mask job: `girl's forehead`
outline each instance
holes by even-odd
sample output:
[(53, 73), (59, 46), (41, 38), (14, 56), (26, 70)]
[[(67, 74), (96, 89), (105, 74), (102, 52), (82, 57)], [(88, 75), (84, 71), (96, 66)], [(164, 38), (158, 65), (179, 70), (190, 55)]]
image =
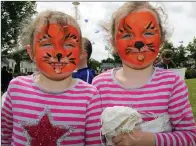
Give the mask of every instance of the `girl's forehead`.
[(49, 33), (50, 34), (56, 35), (60, 33), (64, 33), (68, 32), (73, 33), (77, 35), (80, 35), (80, 31), (76, 26), (67, 24), (49, 23), (51, 24), (44, 24), (40, 25), (37, 27), (36, 28), (34, 33), (35, 37), (37, 35), (41, 36), (39, 35), (44, 35)]
[(133, 17), (137, 15), (138, 16), (134, 18), (139, 19), (142, 21), (143, 19), (142, 20), (142, 15), (138, 15), (136, 14), (146, 13), (146, 15), (143, 15), (143, 17), (148, 16), (148, 18), (155, 19), (157, 23), (158, 24), (159, 24), (158, 17), (156, 13), (152, 10), (147, 8), (139, 8), (141, 9), (137, 9), (125, 15), (122, 15), (117, 22), (116, 28), (118, 29), (119, 24), (125, 21), (122, 20), (125, 19), (129, 17), (131, 20), (131, 17)]

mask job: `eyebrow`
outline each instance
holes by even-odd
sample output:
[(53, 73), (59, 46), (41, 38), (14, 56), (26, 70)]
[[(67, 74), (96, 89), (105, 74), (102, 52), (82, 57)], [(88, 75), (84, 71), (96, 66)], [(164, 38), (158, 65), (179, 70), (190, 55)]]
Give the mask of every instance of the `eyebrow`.
[(53, 38), (48, 34), (43, 35), (40, 39), (39, 37), (38, 43), (39, 42), (45, 39), (48, 39)]
[(151, 21), (146, 28), (147, 29), (154, 29), (156, 27), (152, 25), (152, 21)]

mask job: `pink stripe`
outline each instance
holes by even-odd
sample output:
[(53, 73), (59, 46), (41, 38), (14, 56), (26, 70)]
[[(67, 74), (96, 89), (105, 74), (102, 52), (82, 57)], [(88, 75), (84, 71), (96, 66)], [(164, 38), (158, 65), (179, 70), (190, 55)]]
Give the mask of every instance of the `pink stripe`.
[(156, 146), (161, 146), (161, 140), (160, 135), (162, 134), (156, 133), (155, 134), (157, 139), (156, 144)]
[(72, 121), (83, 122), (87, 119), (83, 118), (75, 117), (76, 118), (72, 117), (54, 117), (53, 119), (56, 121)]
[(62, 109), (52, 109), (51, 107), (50, 111), (53, 113), (65, 113), (78, 114), (85, 114), (87, 113), (83, 110), (72, 110), (64, 109), (66, 110)]
[[(101, 128), (97, 126), (92, 126), (94, 127), (87, 127), (86, 130), (88, 131), (99, 130)], [(99, 134), (99, 133), (98, 132), (98, 134)]]
[[(88, 108), (86, 112), (88, 113), (89, 112), (97, 109), (101, 109), (101, 105), (96, 105), (90, 108)], [(100, 112), (101, 112), (101, 111), (100, 110)]]
[[(127, 102), (132, 101), (132, 102), (134, 101), (138, 101), (153, 100), (164, 99), (168, 99), (168, 96), (166, 95), (162, 95), (152, 96), (150, 97), (148, 96), (140, 98), (141, 97), (135, 98), (131, 98), (130, 99), (130, 94), (129, 95), (127, 93), (127, 96), (129, 96), (129, 97), (103, 97), (102, 99), (104, 99), (104, 101), (110, 101), (108, 100), (117, 101), (129, 101)], [(124, 94), (121, 95), (126, 95), (126, 93)], [(103, 93), (102, 95), (104, 95)], [(107, 93), (106, 94), (107, 96)]]
[(88, 120), (86, 124), (88, 124), (99, 123), (100, 121), (100, 119), (95, 119), (93, 120)]
[(26, 142), (28, 140), (23, 136), (17, 135), (17, 134), (13, 132), (13, 136), (16, 137), (16, 138), (21, 140), (22, 141)]
[(185, 145), (183, 138), (179, 133), (176, 133), (176, 136), (177, 134), (179, 138), (181, 143), (182, 143), (183, 146)]
[(163, 134), (161, 135), (164, 140), (165, 141), (161, 141), (164, 142), (164, 146), (169, 146), (167, 144), (167, 140), (165, 134)]
[(17, 142), (14, 142), (14, 146), (25, 146)]
[[(10, 110), (13, 108), (5, 101), (4, 104), (5, 107)], [(4, 110), (5, 110), (5, 109), (4, 108)]]
[(152, 79), (152, 81), (158, 81), (162, 80), (175, 78), (175, 76), (170, 74), (166, 75), (160, 75), (157, 77)]
[[(59, 95), (53, 96), (55, 95), (44, 93), (40, 93), (27, 90), (24, 89), (26, 88), (22, 89), (16, 88), (12, 88), (13, 91), (11, 92), (18, 92), (26, 94), (30, 94), (28, 96), (34, 95), (33, 96), (37, 95), (42, 97), (56, 99), (62, 99), (73, 100), (73, 97), (69, 96), (65, 96)], [(77, 91), (70, 91), (72, 92), (68, 91), (67, 93), (73, 94), (77, 94), (76, 93), (80, 95), (85, 93), (89, 93), (94, 94), (94, 92), (89, 91), (91, 90), (86, 90), (85, 92)], [(74, 98), (74, 100), (89, 100), (89, 97), (83, 96), (79, 98)]]
[(26, 109), (37, 111), (41, 111), (40, 112), (44, 110), (44, 108), (40, 107), (38, 107), (31, 105), (17, 104), (12, 105), (16, 108), (20, 108), (25, 110)]
[(70, 145), (68, 144), (72, 145), (70, 144), (76, 144), (80, 145), (80, 144), (84, 143), (84, 139), (78, 139), (78, 140), (64, 141), (61, 142), (62, 145)]
[(39, 118), (38, 115), (37, 115), (30, 113), (26, 113), (22, 112), (21, 114), (21, 112), (13, 111), (13, 115), (21, 117), (31, 118), (32, 119), (38, 119)]
[(38, 103), (48, 105), (53, 105), (58, 106), (56, 105), (61, 106), (69, 106), (82, 107), (86, 107), (86, 104), (84, 103), (68, 103), (53, 101), (48, 101), (40, 99), (33, 99), (25, 97), (23, 97), (13, 96), (13, 100), (16, 100), (21, 101), (22, 100), (28, 102)]

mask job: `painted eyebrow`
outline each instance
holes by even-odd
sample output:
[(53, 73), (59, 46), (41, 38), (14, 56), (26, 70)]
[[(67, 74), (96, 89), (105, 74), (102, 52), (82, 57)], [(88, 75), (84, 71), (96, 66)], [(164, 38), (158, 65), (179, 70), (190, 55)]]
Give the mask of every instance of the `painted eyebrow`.
[(155, 29), (155, 26), (152, 25), (152, 21), (151, 21), (146, 28), (147, 29)]
[(38, 41), (39, 42), (45, 39), (52, 38), (49, 34), (46, 34), (42, 36)]

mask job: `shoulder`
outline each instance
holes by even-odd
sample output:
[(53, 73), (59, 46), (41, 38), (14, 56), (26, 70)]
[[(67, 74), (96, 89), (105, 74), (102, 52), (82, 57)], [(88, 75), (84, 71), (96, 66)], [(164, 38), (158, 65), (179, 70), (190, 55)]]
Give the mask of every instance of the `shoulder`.
[(175, 72), (171, 70), (166, 69), (156, 68), (156, 72), (155, 77), (156, 78), (161, 81), (168, 82), (168, 84), (173, 85), (174, 85), (179, 82), (183, 83), (185, 82), (184, 79), (181, 78), (180, 75), (179, 75)]
[(107, 81), (107, 80), (112, 78), (112, 75), (113, 69), (111, 70), (109, 70), (98, 75), (94, 78), (92, 84), (95, 85), (99, 83), (99, 82), (103, 82)]
[(79, 83), (78, 83), (76, 88), (80, 89), (79, 88), (82, 90), (84, 90), (89, 93), (96, 94), (98, 93), (98, 91), (96, 87), (80, 79), (78, 79), (79, 81)]
[(14, 78), (10, 81), (10, 85), (14, 84), (23, 83), (21, 82), (25, 83), (24, 82), (28, 83), (32, 83), (32, 75), (28, 75), (30, 76), (19, 76), (15, 78)]

